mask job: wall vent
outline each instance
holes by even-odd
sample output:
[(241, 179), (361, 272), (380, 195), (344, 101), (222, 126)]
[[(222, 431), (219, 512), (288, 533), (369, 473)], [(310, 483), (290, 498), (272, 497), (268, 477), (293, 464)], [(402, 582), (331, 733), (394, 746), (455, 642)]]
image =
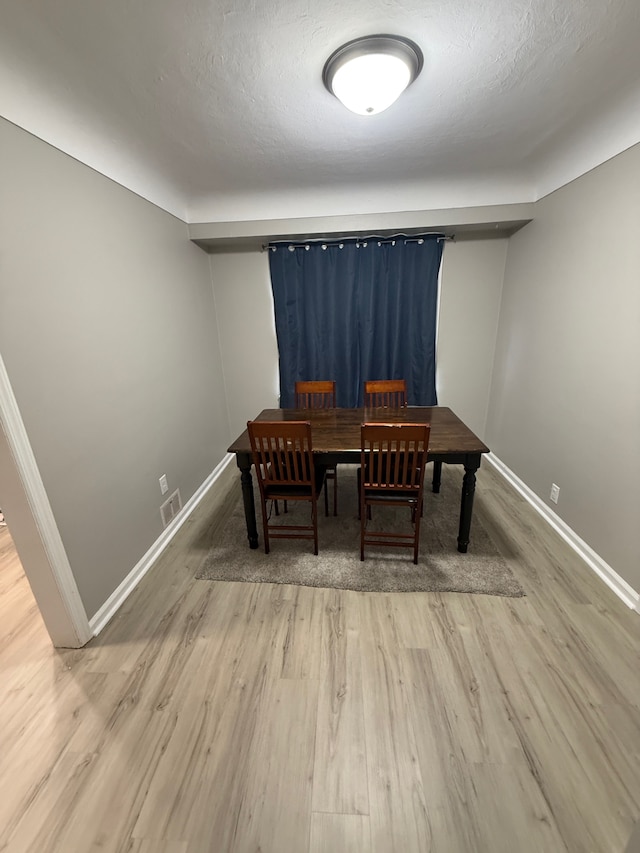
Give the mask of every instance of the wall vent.
[(160, 509), (163, 526), (165, 528), (169, 524), (182, 508), (181, 498), (179, 489), (176, 489), (161, 506)]

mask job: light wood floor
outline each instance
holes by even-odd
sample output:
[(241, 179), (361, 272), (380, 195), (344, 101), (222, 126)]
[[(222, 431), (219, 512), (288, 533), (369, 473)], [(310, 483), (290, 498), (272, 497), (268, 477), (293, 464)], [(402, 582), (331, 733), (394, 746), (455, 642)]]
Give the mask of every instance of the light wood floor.
[(375, 594), (269, 585), (228, 584), (193, 580), (215, 525), (203, 503), (108, 628), (83, 651), (54, 651), (50, 646), (6, 531), (0, 528), (0, 850), (12, 853), (219, 853), (396, 853), (622, 853), (640, 810), (640, 618), (626, 608), (487, 464), (479, 474), (476, 508), (528, 593), (521, 600), (459, 594)]

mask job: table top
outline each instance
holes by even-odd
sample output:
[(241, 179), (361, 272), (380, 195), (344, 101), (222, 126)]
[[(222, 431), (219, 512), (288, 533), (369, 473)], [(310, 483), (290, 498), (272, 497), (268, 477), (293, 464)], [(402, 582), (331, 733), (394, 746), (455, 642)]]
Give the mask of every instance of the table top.
[[(255, 419), (263, 421), (288, 421), (295, 420), (310, 421), (312, 429), (313, 451), (320, 453), (335, 453), (360, 450), (360, 428), (363, 422), (380, 423), (427, 423), (431, 425), (429, 452), (433, 454), (446, 454), (487, 453), (489, 449), (448, 407), (435, 406), (431, 407), (410, 407), (398, 409), (387, 408), (325, 409), (304, 410), (300, 409), (265, 409)], [(249, 453), (251, 449), (247, 429), (227, 448), (230, 453)]]

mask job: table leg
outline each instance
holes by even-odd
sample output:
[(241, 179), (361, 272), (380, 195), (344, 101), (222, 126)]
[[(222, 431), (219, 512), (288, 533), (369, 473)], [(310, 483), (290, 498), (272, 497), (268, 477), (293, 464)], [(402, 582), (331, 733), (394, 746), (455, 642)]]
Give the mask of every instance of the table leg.
[(480, 455), (469, 455), (464, 465), (465, 473), (463, 477), (458, 542), (458, 551), (466, 554), (469, 542), (476, 480), (476, 472), (480, 465)]
[(241, 472), (241, 482), (246, 524), (248, 541), (251, 549), (258, 549), (258, 536), (256, 520), (254, 497), (251, 470), (251, 457), (244, 454), (237, 454), (237, 464)]
[(440, 490), (442, 471), (442, 461), (434, 461), (433, 467), (432, 491), (439, 494)]

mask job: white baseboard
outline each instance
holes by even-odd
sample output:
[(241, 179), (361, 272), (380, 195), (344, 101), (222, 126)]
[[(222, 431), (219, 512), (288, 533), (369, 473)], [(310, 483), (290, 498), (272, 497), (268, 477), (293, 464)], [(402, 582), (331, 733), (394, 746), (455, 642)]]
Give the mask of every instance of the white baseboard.
[(94, 636), (100, 632), (115, 614), (153, 565), (200, 502), (211, 488), (219, 481), (229, 465), (235, 458), (233, 454), (227, 454), (206, 479), (130, 572), (89, 621), (89, 625)]
[(560, 535), (584, 561), (614, 592), (628, 607), (640, 613), (640, 594), (636, 591), (556, 514), (553, 510), (501, 461), (493, 453), (489, 453), (486, 458), (496, 469), (533, 507)]

